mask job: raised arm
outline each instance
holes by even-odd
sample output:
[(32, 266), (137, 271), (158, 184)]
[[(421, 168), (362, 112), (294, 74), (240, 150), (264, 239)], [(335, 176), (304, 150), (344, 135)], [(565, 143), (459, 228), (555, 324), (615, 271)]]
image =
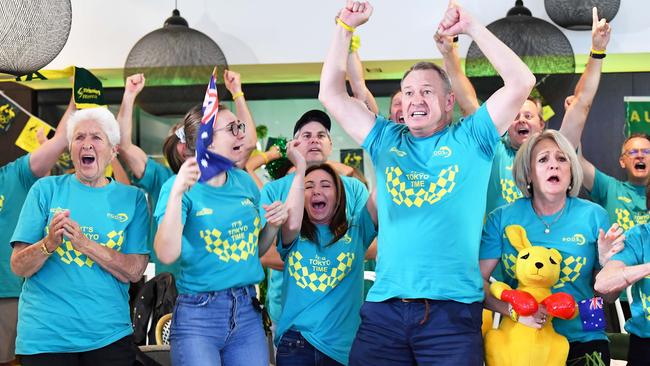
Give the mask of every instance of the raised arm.
[(135, 74), (128, 77), (125, 82), (124, 92), (122, 102), (117, 117), (118, 125), (119, 123), (121, 137), (118, 152), (122, 160), (132, 172), (133, 176), (137, 179), (141, 179), (145, 170), (147, 159), (147, 154), (138, 146), (132, 143), (132, 122), (133, 108), (137, 95), (143, 90), (145, 83), (145, 78), (143, 74)]
[(288, 246), (300, 233), (304, 212), (304, 200), (306, 161), (297, 148), (302, 143), (298, 140), (293, 140), (287, 144), (287, 156), (296, 168), (294, 178), (288, 195), (286, 201), (287, 209), (289, 217), (282, 227), (282, 244)]
[(595, 180), (595, 172), (596, 170), (594, 165), (590, 162), (583, 156), (582, 151), (579, 151), (578, 157), (580, 161), (581, 167), (583, 171), (583, 185), (588, 191), (592, 191)]
[(349, 52), (347, 62), (347, 75), (349, 80), (353, 95), (355, 98), (363, 102), (370, 111), (375, 114), (378, 114), (378, 106), (373, 95), (367, 87), (365, 80), (364, 72), (362, 63), (358, 53), (358, 49), (360, 45), (360, 41), (358, 36), (354, 35), (350, 44)]
[(260, 190), (263, 186), (263, 184), (256, 174), (255, 171), (263, 165), (267, 164), (272, 161), (276, 160), (282, 157), (280, 150), (277, 146), (273, 145), (266, 152), (262, 152), (258, 154), (251, 156), (247, 161), (245, 165), (245, 169), (250, 176), (251, 176)]
[(250, 154), (255, 148), (257, 141), (256, 125), (252, 115), (248, 107), (242, 88), (241, 77), (239, 73), (229, 70), (224, 70), (224, 80), (226, 87), (231, 94), (235, 105), (235, 112), (238, 119), (246, 124), (246, 142), (245, 151), (249, 151), (246, 155), (246, 159), (241, 162), (244, 166), (240, 166), (240, 169), (244, 167)]
[(171, 264), (181, 255), (182, 234), (184, 226), (182, 220), (182, 205), (183, 194), (193, 186), (198, 180), (200, 175), (200, 171), (195, 157), (190, 157), (182, 164), (177, 176), (170, 191), (164, 215), (157, 229), (154, 241), (154, 250), (159, 260), (164, 264)]
[(576, 148), (580, 144), (581, 136), (594, 98), (598, 88), (601, 75), (603, 61), (600, 52), (603, 56), (610, 39), (611, 29), (605, 19), (598, 20), (597, 10), (594, 6), (592, 16), (593, 20), (592, 25), (592, 42), (591, 46), (592, 52), (597, 52), (590, 56), (584, 71), (576, 86), (573, 96), (567, 97), (566, 108), (560, 131)]
[(363, 142), (373, 127), (375, 116), (361, 101), (348, 95), (345, 84), (345, 79), (349, 46), (354, 28), (366, 23), (372, 12), (372, 6), (366, 2), (356, 2), (348, 0), (346, 5), (339, 14), (333, 38), (322, 69), (320, 85), (319, 99), (333, 117), (337, 120), (348, 135), (359, 144)]
[(438, 31), (439, 36), (453, 36), (459, 34), (467, 34), (472, 38), (503, 80), (504, 86), (491, 95), (486, 102), (487, 109), (499, 133), (505, 133), (535, 84), (535, 77), (519, 57), (484, 26), (477, 21), (474, 17), (450, 0), (449, 5), (444, 17), (439, 26)]
[(438, 49), (443, 57), (444, 67), (450, 79), (453, 91), (463, 116), (467, 116), (473, 114), (479, 107), (478, 99), (474, 88), (471, 83), (462, 70), (458, 53), (457, 44), (453, 41), (454, 37), (446, 36), (434, 34), (434, 40)]
[(29, 161), (30, 168), (33, 174), (38, 177), (43, 177), (49, 173), (56, 163), (60, 155), (64, 152), (68, 145), (67, 136), (67, 121), (76, 109), (73, 98), (71, 98), (67, 108), (56, 129), (56, 131), (52, 139), (45, 140), (40, 147), (30, 154)]

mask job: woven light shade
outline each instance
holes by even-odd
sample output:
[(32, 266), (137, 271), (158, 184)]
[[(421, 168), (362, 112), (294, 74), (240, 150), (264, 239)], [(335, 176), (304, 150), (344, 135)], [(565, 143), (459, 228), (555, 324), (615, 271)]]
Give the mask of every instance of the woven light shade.
[(60, 52), (66, 43), (70, 32), (72, 11), (70, 0), (0, 0), (0, 73), (10, 74), (20, 76), (32, 73), (41, 69), (51, 62)]
[[(227, 60), (220, 47), (210, 38), (206, 35), (189, 27), (187, 21), (181, 17), (178, 10), (174, 10), (172, 16), (166, 20), (163, 27), (149, 33), (140, 39), (133, 47), (127, 57), (124, 70), (125, 77), (135, 73), (144, 73), (147, 87), (142, 91), (138, 98), (138, 105), (149, 113), (157, 115), (182, 115), (194, 105), (202, 102), (205, 88), (193, 88), (188, 85), (206, 85), (214, 66), (218, 67), (218, 83), (223, 83), (223, 71), (227, 66)], [(167, 88), (154, 88), (161, 85)], [(170, 86), (183, 86), (174, 88)]]
[[(526, 63), (533, 73), (541, 74), (575, 73), (575, 60), (573, 50), (570, 43), (564, 34), (552, 24), (541, 19), (533, 17), (529, 9), (523, 6), (522, 0), (517, 0), (515, 7), (509, 10), (506, 17), (489, 24), (487, 28), (517, 54)], [(471, 42), (466, 59), (466, 75), (471, 76), (495, 76), (497, 73), (475, 43)]]
[(605, 18), (609, 23), (614, 18), (618, 11), (620, 6), (620, 0), (545, 0), (544, 4), (547, 13), (554, 23), (562, 27), (573, 30), (591, 30), (592, 26), (592, 8), (597, 6), (599, 19)]

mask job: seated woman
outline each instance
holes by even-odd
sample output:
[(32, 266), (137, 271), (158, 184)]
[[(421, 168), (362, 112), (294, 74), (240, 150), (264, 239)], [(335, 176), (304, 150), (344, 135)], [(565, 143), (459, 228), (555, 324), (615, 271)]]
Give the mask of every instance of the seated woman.
[[(634, 227), (626, 232), (624, 246), (621, 251), (614, 255), (599, 273), (596, 278), (595, 289), (601, 293), (612, 294), (617, 297), (620, 292), (631, 286), (633, 299), (631, 306), (632, 317), (625, 324), (625, 328), (630, 335), (627, 366), (647, 365), (650, 359), (650, 308), (649, 304), (650, 296), (650, 224), (642, 224)], [(646, 190), (646, 197), (650, 197), (650, 185)], [(646, 199), (646, 205), (650, 210), (650, 200)]]
[[(201, 174), (196, 158), (190, 156), (182, 164), (179, 171), (163, 185), (154, 215), (159, 225), (154, 242), (154, 248), (160, 261), (167, 264), (180, 260), (180, 273), (177, 280), (178, 296), (172, 318), (170, 339), (172, 364), (177, 365), (268, 365), (268, 348), (254, 286), (265, 277), (258, 257), (268, 249), (287, 217), (286, 208), (282, 202), (277, 201), (265, 207), (267, 224), (261, 229), (258, 207), (260, 194), (253, 180), (244, 170), (223, 166), (214, 177), (201, 184), (196, 184)], [(219, 106), (212, 142), (208, 150), (232, 162), (240, 161), (245, 153), (246, 125), (223, 106)], [(189, 124), (201, 119), (200, 110), (185, 118), (185, 148), (193, 153), (196, 149), (198, 129), (189, 135)]]
[[(518, 151), (514, 161), (513, 176), (524, 197), (510, 204), (494, 210), (488, 217), (485, 225), (480, 249), (481, 271), (486, 282), (500, 260), (506, 273), (504, 281), (513, 288), (517, 287), (512, 267), (518, 253), (504, 236), (505, 227), (515, 224), (523, 226), (532, 245), (558, 249), (562, 256), (560, 281), (553, 287), (552, 292), (568, 292), (577, 302), (595, 297), (593, 286), (595, 274), (611, 255), (612, 246), (617, 245), (616, 238), (622, 233), (615, 228), (605, 236), (603, 231), (609, 227), (606, 210), (591, 202), (577, 198), (582, 180), (582, 170), (574, 150), (565, 137), (555, 130), (546, 130), (529, 138)], [(610, 356), (607, 337), (604, 329), (589, 330), (583, 327), (581, 316), (569, 320), (553, 318), (553, 325), (557, 333), (566, 337), (570, 344), (567, 364), (583, 365), (587, 361), (585, 355), (599, 354), (605, 364), (609, 364)], [(486, 306), (531, 327), (542, 328), (547, 318), (546, 310), (542, 304), (539, 311), (531, 316), (517, 316), (510, 305), (488, 294), (486, 298)]]
[(307, 170), (305, 161), (295, 147), (300, 141), (293, 141), (288, 148), (288, 156), (297, 168), (287, 202), (290, 217), (283, 226), (278, 249), (285, 263), (282, 294), (282, 313), (278, 324), (275, 342), (278, 346), (277, 355), (277, 365), (330, 365), (347, 364), (349, 352), (360, 321), (359, 313), (363, 300), (363, 285), (364, 255), (376, 235), (376, 226), (368, 211), (375, 208), (363, 206), (356, 212), (346, 212), (346, 194), (340, 177), (329, 164), (314, 165)]
[(70, 153), (75, 170), (74, 174), (44, 178), (35, 183), (28, 194), (12, 239), (13, 251), (11, 259), (12, 270), (18, 275), (26, 278), (19, 301), (18, 328), (16, 351), (24, 365), (132, 365), (135, 359), (128, 299), (129, 282), (138, 281), (144, 272), (148, 258), (146, 246), (149, 219), (144, 194), (136, 188), (120, 184), (104, 176), (105, 169), (114, 157), (119, 139), (119, 128), (113, 115), (106, 108), (92, 108), (75, 112), (68, 122), (67, 131)]

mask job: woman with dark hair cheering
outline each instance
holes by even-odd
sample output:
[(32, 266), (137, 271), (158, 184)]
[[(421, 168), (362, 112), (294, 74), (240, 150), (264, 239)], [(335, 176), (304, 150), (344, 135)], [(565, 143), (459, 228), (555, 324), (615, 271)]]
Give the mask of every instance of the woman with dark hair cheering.
[(368, 204), (355, 212), (346, 212), (346, 196), (341, 179), (329, 164), (314, 165), (307, 170), (305, 160), (295, 147), (301, 142), (292, 141), (288, 147), (288, 156), (297, 168), (286, 204), (289, 212), (289, 218), (282, 228), (278, 249), (285, 263), (283, 287), (283, 311), (279, 322), (275, 341), (278, 345), (277, 362), (278, 366), (293, 365), (330, 365), (347, 364), (349, 351), (360, 321), (359, 312), (363, 299), (363, 261), (366, 250), (376, 236), (376, 224), (371, 220)]

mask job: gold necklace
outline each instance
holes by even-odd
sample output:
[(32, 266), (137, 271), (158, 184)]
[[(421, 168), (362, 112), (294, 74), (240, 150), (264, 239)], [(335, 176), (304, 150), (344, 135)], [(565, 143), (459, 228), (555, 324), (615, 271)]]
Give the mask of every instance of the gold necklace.
[(542, 216), (537, 213), (533, 204), (532, 199), (531, 201), (531, 205), (535, 214), (545, 227), (544, 232), (545, 234), (549, 234), (551, 230), (550, 231), (551, 226), (557, 222), (563, 214), (564, 210), (566, 207), (566, 201), (559, 213), (554, 218), (550, 223), (548, 223), (544, 220)]

